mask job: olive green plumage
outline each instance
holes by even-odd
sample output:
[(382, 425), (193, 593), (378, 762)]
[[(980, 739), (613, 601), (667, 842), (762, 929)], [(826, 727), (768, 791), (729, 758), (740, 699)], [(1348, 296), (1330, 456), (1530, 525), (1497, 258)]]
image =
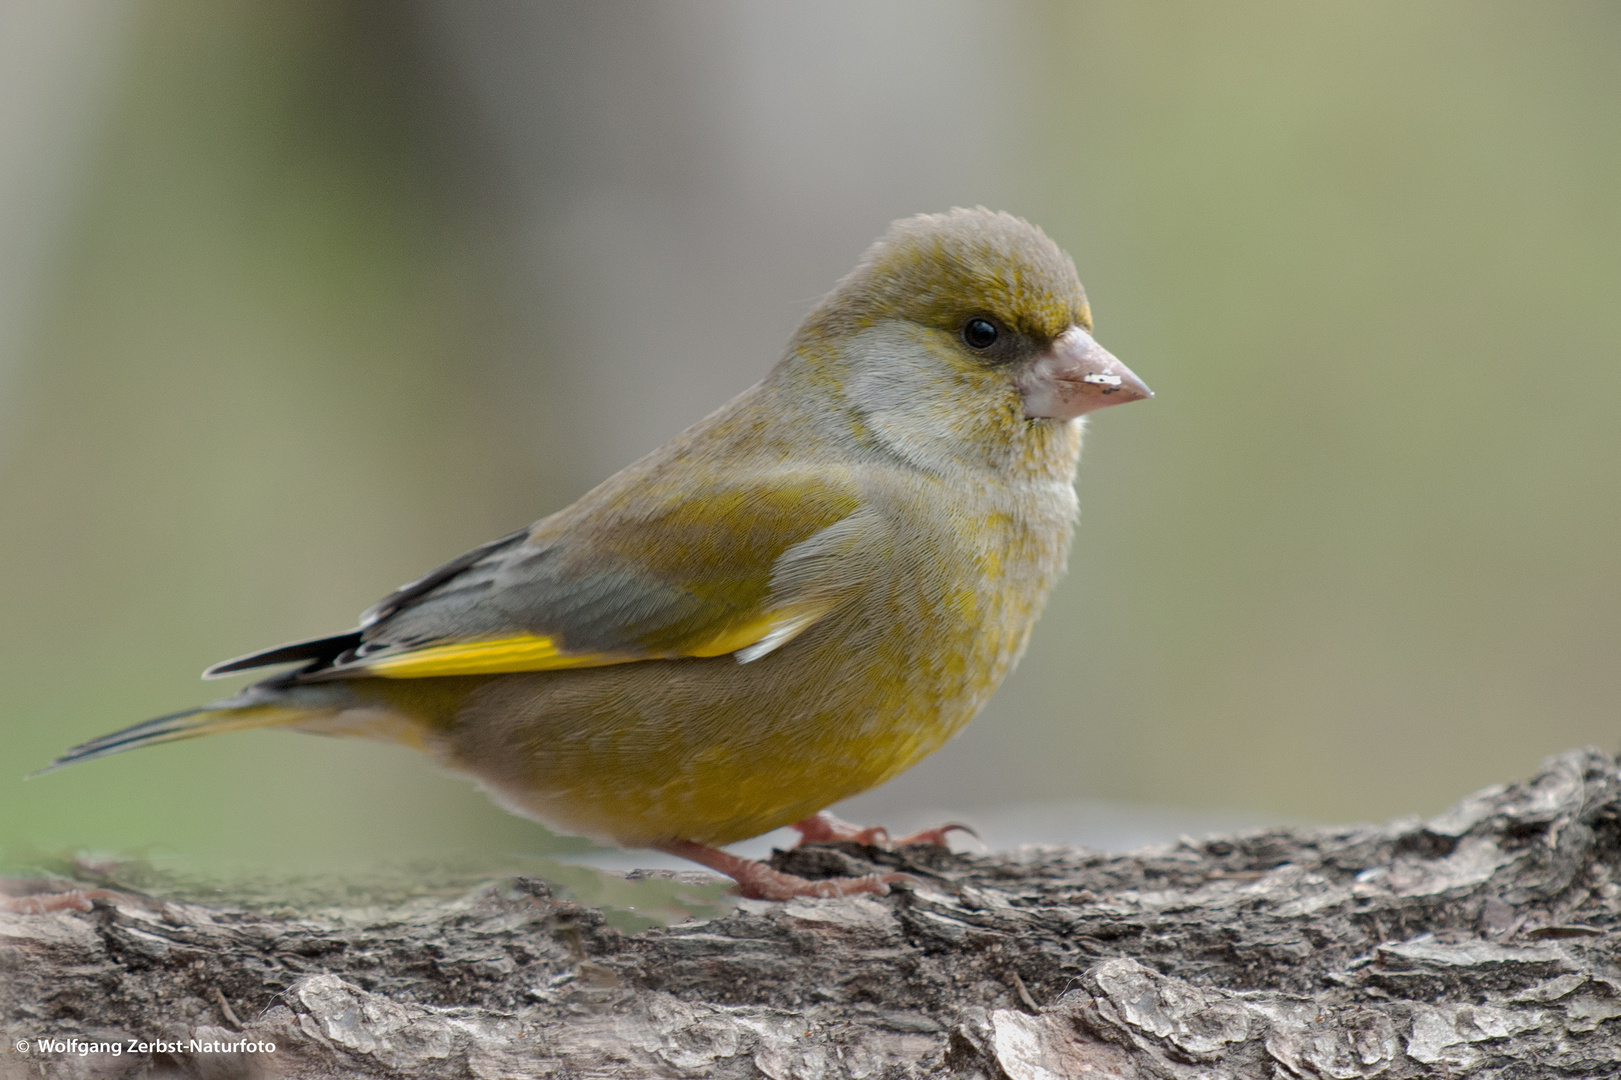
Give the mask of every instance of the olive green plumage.
[(59, 763), (228, 728), (268, 725), (406, 741), (477, 780), (506, 805), (564, 830), (640, 846), (678, 840), (720, 845), (785, 825), (891, 777), (942, 745), (979, 710), (1021, 655), (1046, 597), (1063, 570), (1077, 508), (1072, 483), (1081, 444), (1081, 413), (1148, 392), (1090, 339), (1090, 313), (1071, 261), (1037, 229), (1016, 218), (979, 209), (900, 220), (806, 318), (781, 361), (763, 381), (568, 507), (518, 534), (490, 544), (382, 601), (353, 633), (268, 651), (222, 668), (299, 660), (303, 666), (194, 713), (149, 722), (72, 750)]

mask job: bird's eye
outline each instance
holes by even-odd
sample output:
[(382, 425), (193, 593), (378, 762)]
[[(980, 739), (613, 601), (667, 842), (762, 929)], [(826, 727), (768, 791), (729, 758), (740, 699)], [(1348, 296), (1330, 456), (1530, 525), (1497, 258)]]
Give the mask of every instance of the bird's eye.
[(996, 326), (988, 320), (983, 318), (975, 318), (968, 321), (963, 327), (962, 334), (964, 341), (972, 348), (979, 350), (987, 349), (997, 341), (998, 333)]

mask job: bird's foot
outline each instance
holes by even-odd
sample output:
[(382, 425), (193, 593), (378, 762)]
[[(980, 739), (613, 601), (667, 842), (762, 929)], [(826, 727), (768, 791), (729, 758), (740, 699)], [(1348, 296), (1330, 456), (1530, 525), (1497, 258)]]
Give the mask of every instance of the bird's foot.
[(924, 844), (946, 848), (948, 834), (953, 831), (963, 831), (978, 839), (977, 832), (965, 824), (953, 822), (898, 838), (891, 838), (887, 829), (880, 826), (862, 827), (843, 821), (824, 811), (791, 825), (800, 835), (799, 845), (825, 843), (850, 842), (887, 850), (892, 848)]
[(917, 880), (909, 875), (901, 873), (880, 874), (812, 880), (779, 871), (763, 862), (742, 858), (720, 850), (688, 841), (671, 841), (658, 845), (658, 849), (696, 862), (731, 878), (736, 882), (738, 893), (745, 898), (783, 901), (798, 897), (830, 898), (858, 894), (887, 895), (893, 883)]
[(827, 812), (823, 811), (793, 824), (792, 828), (800, 834), (798, 845), (825, 843), (850, 842), (873, 847), (887, 847), (890, 843), (888, 831), (883, 826), (861, 827), (844, 821)]

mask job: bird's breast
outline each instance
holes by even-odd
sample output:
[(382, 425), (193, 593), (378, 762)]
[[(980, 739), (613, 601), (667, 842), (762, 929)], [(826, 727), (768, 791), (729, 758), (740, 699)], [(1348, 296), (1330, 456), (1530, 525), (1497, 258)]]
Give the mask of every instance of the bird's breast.
[(891, 725), (927, 729), (932, 750), (975, 715), (1020, 657), (1052, 587), (1062, 574), (1076, 514), (1073, 488), (1064, 483), (969, 495), (956, 493), (949, 513), (939, 513), (941, 492), (928, 492), (896, 524), (897, 545), (865, 603), (845, 615), (844, 627), (830, 627), (822, 647), (862, 642), (871, 644), (841, 654), (856, 669), (847, 674), (894, 687), (883, 715)]

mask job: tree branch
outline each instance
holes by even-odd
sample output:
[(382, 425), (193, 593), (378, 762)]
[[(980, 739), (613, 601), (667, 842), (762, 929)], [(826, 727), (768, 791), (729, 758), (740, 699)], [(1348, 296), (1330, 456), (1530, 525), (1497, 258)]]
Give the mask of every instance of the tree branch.
[[(13, 880), (0, 934), (8, 1076), (122, 1077), (167, 1067), (188, 1076), (391, 1077), (515, 1076), (856, 1078), (865, 1077), (1099, 1078), (1589, 1076), (1621, 1071), (1621, 919), (1621, 780), (1610, 756), (1591, 749), (1551, 758), (1529, 782), (1479, 791), (1438, 818), (1373, 827), (1247, 832), (1119, 856), (1044, 847), (975, 858), (918, 847), (890, 853), (846, 844), (780, 854), (778, 866), (809, 876), (902, 868), (919, 879), (887, 897), (738, 903), (711, 917), (630, 934), (535, 877), (503, 878), (452, 899), (316, 914), (214, 906), (141, 894), (110, 881)], [(15, 1046), (42, 1039), (173, 1044), (118, 1054)], [(705, 876), (648, 874), (642, 886), (673, 898)], [(188, 1042), (274, 1044), (275, 1049), (199, 1050)]]

